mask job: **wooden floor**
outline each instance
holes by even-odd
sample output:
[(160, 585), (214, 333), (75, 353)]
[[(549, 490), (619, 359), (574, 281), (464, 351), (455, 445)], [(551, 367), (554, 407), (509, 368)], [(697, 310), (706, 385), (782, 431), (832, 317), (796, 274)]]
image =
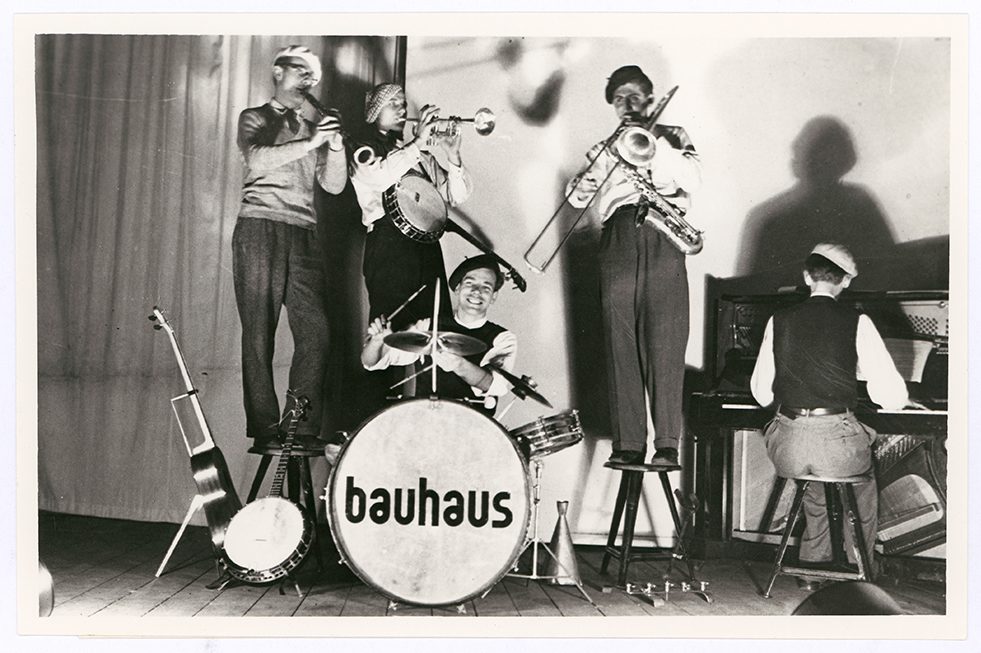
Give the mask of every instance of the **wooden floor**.
[[(598, 616), (787, 615), (807, 596), (791, 577), (778, 577), (771, 600), (762, 599), (756, 588), (765, 580), (769, 566), (762, 562), (746, 563), (734, 560), (710, 560), (700, 564), (697, 577), (707, 582), (713, 599), (710, 604), (694, 594), (672, 595), (666, 603), (656, 606), (644, 596), (629, 595), (619, 590), (601, 591), (613, 579), (599, 574), (602, 551), (594, 547), (576, 549), (580, 576), (595, 605), (586, 602), (575, 586), (554, 586), (546, 583), (506, 577), (494, 586), (486, 596), (468, 601), (462, 614), (454, 607), (434, 608), (403, 605), (392, 607), (383, 595), (358, 580), (336, 561), (320, 572), (312, 555), (296, 574), (302, 597), (291, 586), (282, 594), (278, 583), (268, 586), (231, 585), (219, 591), (205, 587), (217, 578), (205, 527), (189, 527), (163, 575), (157, 579), (154, 575), (178, 527), (173, 524), (136, 522), (48, 513), (39, 515), (39, 553), (54, 579), (55, 606), (52, 616), (98, 617), (333, 616), (433, 615), (438, 616)], [(882, 585), (909, 614), (945, 614), (942, 587), (901, 582)], [(664, 564), (634, 562), (628, 580), (648, 582), (660, 580)], [(324, 546), (332, 554), (332, 545)]]

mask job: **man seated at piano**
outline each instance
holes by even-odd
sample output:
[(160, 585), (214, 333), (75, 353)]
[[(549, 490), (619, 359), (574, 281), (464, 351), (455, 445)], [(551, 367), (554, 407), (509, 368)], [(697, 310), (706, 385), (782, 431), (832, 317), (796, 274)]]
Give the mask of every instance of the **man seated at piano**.
[[(448, 278), (454, 306), (452, 319), (439, 321), (438, 332), (464, 335), (483, 344), (482, 352), (465, 354), (438, 347), (432, 357), (437, 367), (437, 396), (466, 401), (492, 417), (496, 410), (497, 398), (507, 393), (512, 386), (495, 367), (500, 367), (509, 373), (513, 368), (517, 347), (516, 335), (487, 319), (488, 310), (496, 299), (504, 281), (503, 274), (493, 256), (482, 254), (464, 260)], [(424, 370), (429, 362), (425, 352), (415, 353), (398, 349), (385, 343), (385, 337), (393, 332), (382, 315), (374, 319), (366, 330), (368, 338), (362, 352), (362, 365), (370, 371), (425, 362)], [(420, 391), (399, 393), (411, 396), (429, 396), (429, 375), (419, 375), (415, 380)], [(412, 325), (411, 330), (421, 333), (430, 332), (430, 319), (422, 319)]]
[[(909, 404), (906, 386), (870, 317), (836, 301), (858, 272), (852, 254), (839, 244), (820, 243), (814, 247), (804, 263), (803, 278), (811, 293), (806, 301), (778, 311), (767, 322), (761, 347), (750, 382), (752, 395), (763, 406), (776, 405), (776, 415), (764, 430), (766, 449), (778, 476), (791, 479), (808, 474), (831, 477), (870, 474), (871, 481), (854, 487), (865, 547), (871, 561), (877, 530), (878, 494), (874, 478), (871, 445), (877, 433), (857, 420), (854, 412), (858, 399), (858, 375), (866, 377), (869, 397), (885, 409), (900, 409)], [(805, 529), (801, 541), (799, 557), (802, 563), (820, 563), (832, 560), (832, 548), (823, 485), (810, 484), (804, 498)], [(849, 561), (854, 563), (850, 529), (845, 529)], [(802, 577), (800, 586), (813, 588), (815, 582)]]

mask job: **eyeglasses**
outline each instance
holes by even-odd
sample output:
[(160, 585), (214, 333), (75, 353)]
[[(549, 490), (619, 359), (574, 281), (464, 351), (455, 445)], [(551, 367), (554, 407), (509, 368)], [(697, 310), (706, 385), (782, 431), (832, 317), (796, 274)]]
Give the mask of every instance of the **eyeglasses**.
[(288, 63), (280, 63), (279, 66), (283, 68), (288, 68), (299, 71), (298, 75), (302, 80), (312, 79), (313, 75), (313, 71), (308, 67), (302, 64)]

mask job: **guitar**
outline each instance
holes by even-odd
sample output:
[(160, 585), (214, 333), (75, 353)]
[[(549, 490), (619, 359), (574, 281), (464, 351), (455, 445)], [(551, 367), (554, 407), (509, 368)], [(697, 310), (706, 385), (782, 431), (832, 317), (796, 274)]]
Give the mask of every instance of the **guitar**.
[(283, 488), (298, 423), (305, 415), (309, 400), (303, 396), (296, 396), (291, 389), (287, 394), (293, 404), (286, 438), (272, 483), (269, 496), (249, 503), (234, 516), (226, 531), (222, 561), (229, 574), (240, 581), (252, 584), (263, 584), (283, 578), (302, 563), (310, 550), (314, 531), (314, 522), (308, 513), (295, 503), (283, 497)]
[[(198, 398), (198, 392), (194, 387), (174, 330), (158, 307), (154, 307), (149, 319), (155, 322), (153, 329), (167, 332), (186, 388), (186, 393), (170, 400), (190, 458), (190, 464), (198, 495), (202, 501), (213, 547), (219, 552), (222, 548), (226, 530), (232, 518), (241, 509), (241, 503), (236, 492), (224, 457), (215, 443)], [(191, 404), (203, 442), (192, 448), (183, 427), (175, 402), (186, 398)]]

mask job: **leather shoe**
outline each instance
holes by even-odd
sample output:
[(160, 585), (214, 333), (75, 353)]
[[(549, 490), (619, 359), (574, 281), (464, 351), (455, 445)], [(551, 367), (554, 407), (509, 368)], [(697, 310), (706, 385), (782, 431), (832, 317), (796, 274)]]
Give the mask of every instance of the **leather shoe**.
[(644, 460), (645, 452), (641, 450), (640, 451), (628, 450), (615, 450), (613, 452), (608, 460), (608, 464), (643, 464)]
[(678, 465), (678, 449), (665, 447), (656, 450), (654, 455), (651, 460), (652, 465)]

